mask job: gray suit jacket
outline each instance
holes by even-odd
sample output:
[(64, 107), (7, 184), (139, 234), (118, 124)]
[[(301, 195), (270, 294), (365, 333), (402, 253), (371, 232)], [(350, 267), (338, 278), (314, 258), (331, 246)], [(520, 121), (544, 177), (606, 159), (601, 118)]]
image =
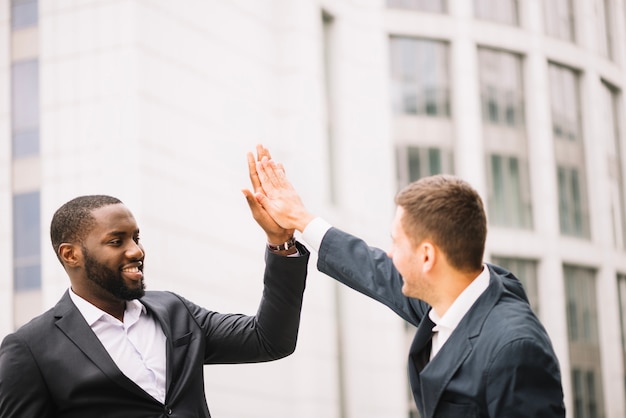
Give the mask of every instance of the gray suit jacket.
[(152, 397), (124, 375), (118, 368), (71, 300), (67, 292), (53, 308), (6, 337), (0, 347), (0, 418), (43, 418), (54, 417), (73, 418), (210, 417), (204, 391), (203, 364), (260, 362), (279, 359), (295, 351), (309, 252), (300, 245), (301, 257), (284, 257), (267, 252), (263, 297), (256, 316), (216, 313), (200, 307), (171, 292), (148, 292), (140, 301), (161, 325), (167, 340), (166, 400), (164, 405)]
[(426, 347), (419, 337), (424, 326), (422, 322), (430, 308), (425, 302), (402, 295), (402, 278), (384, 251), (366, 245), (362, 240), (332, 227), (324, 236), (319, 253), (318, 269), (352, 288), (385, 304), (405, 320), (418, 327), (415, 338), (409, 352), (409, 374), (413, 396), (422, 418), (445, 417), (457, 418), (484, 417), (500, 418), (507, 417), (565, 417), (565, 412), (559, 366), (549, 338), (544, 328), (531, 310), (520, 282), (509, 272), (499, 267), (490, 265), (490, 284), (469, 311), (435, 357), (427, 365), (420, 361)]

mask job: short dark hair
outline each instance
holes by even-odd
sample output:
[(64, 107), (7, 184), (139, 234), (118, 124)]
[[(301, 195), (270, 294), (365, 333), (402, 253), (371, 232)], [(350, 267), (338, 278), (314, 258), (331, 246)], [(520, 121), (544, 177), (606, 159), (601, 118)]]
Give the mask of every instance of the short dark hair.
[(59, 257), (58, 251), (61, 243), (82, 243), (85, 237), (93, 226), (95, 221), (91, 211), (99, 208), (113, 204), (118, 204), (122, 203), (119, 199), (105, 195), (87, 195), (74, 198), (63, 205), (56, 211), (52, 219), (50, 229), (51, 242), (56, 255)]
[(395, 203), (404, 209), (404, 213), (402, 226), (415, 245), (428, 238), (443, 251), (450, 264), (455, 268), (461, 271), (473, 271), (481, 268), (487, 232), (487, 220), (482, 200), (476, 190), (465, 181), (452, 175), (437, 175), (422, 178), (410, 184), (404, 188), (396, 195)]

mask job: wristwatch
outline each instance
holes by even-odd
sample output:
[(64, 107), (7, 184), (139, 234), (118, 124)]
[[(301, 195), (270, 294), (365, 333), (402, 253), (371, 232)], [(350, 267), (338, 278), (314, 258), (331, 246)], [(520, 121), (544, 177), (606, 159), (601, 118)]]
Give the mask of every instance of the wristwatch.
[(272, 245), (274, 244), (267, 243), (267, 247), (272, 251), (280, 251), (287, 250), (296, 246), (296, 241), (295, 236), (292, 235), (290, 239), (285, 242), (281, 244), (277, 245)]

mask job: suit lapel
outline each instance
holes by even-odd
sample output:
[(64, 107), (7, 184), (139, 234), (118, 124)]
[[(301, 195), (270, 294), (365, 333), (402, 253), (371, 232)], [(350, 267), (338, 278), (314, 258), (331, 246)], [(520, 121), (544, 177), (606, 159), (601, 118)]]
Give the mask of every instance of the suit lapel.
[[(425, 415), (424, 418), (428, 418), (433, 416), (436, 407), (446, 387), (456, 372), (473, 350), (472, 342), (468, 340), (467, 335), (453, 339), (452, 336), (433, 359), (424, 368), (420, 376), (422, 400)], [(456, 343), (460, 340), (463, 343)]]
[(454, 375), (473, 350), (473, 340), (480, 335), (485, 320), (488, 314), (501, 297), (504, 290), (501, 280), (495, 274), (490, 274), (490, 283), (488, 287), (466, 314), (432, 361), (428, 363), (420, 374), (421, 390), (424, 413), (424, 418), (430, 418), (434, 416), (434, 412), (445, 389)]
[(153, 398), (122, 373), (110, 356), (98, 338), (89, 326), (80, 312), (72, 302), (68, 290), (54, 308), (54, 312), (56, 320), (56, 325), (67, 337), (74, 344), (105, 374), (113, 381), (126, 389), (144, 397)]

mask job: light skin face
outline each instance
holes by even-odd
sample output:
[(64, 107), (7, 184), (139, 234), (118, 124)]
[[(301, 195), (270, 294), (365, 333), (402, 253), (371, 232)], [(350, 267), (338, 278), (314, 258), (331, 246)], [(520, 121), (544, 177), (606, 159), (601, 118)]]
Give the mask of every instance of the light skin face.
[(432, 289), (428, 278), (434, 264), (435, 254), (435, 247), (426, 239), (416, 246), (406, 233), (402, 224), (402, 219), (404, 215), (404, 209), (398, 205), (392, 225), (392, 244), (390, 250), (386, 253), (392, 260), (395, 267), (402, 276), (404, 283), (402, 289), (403, 294), (408, 297), (416, 298), (427, 301), (431, 298)]
[(131, 212), (122, 204), (112, 204), (91, 211), (96, 223), (85, 238), (83, 243), (62, 243), (59, 249), (59, 253), (70, 278), (72, 289), (75, 293), (94, 305), (122, 321), (126, 301), (141, 297), (144, 293), (143, 270), (144, 250), (139, 241), (139, 229)]
[(450, 266), (444, 253), (433, 243), (428, 239), (424, 239), (416, 246), (405, 232), (402, 221), (405, 212), (402, 207), (397, 207), (396, 215), (392, 224), (392, 236), (393, 244), (387, 254), (392, 260), (397, 270), (402, 276), (404, 282), (402, 291), (405, 296), (422, 300), (428, 303), (439, 316), (443, 316), (450, 306), (469, 284), (480, 274), (481, 270), (468, 272), (459, 271)]

